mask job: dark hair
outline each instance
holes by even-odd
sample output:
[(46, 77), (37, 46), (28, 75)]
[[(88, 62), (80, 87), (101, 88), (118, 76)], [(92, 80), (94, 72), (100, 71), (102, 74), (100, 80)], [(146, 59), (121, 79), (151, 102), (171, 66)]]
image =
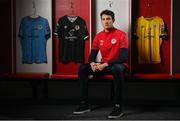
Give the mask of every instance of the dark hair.
[(113, 11), (109, 10), (103, 10), (100, 14), (101, 18), (103, 14), (104, 16), (104, 14), (107, 15), (112, 16), (110, 17), (114, 20), (115, 19), (115, 15)]

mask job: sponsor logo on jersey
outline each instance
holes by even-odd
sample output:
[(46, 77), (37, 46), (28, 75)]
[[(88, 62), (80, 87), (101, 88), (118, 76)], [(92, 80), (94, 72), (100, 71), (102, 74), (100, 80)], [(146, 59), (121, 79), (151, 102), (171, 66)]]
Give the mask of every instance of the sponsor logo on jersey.
[(76, 30), (72, 29), (67, 33), (71, 36), (73, 36), (75, 31)]
[(116, 44), (117, 42), (117, 40), (113, 38), (111, 41), (112, 44)]
[(141, 25), (141, 29), (144, 29), (146, 27), (143, 25)]

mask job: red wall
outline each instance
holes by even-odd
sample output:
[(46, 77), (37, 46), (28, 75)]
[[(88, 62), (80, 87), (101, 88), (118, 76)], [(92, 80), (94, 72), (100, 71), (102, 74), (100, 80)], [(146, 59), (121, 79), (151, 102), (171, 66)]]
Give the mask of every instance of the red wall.
[[(58, 0), (54, 0), (53, 3), (53, 9), (54, 7), (53, 14), (53, 26), (54, 28), (59, 18), (65, 15), (77, 15), (83, 18), (86, 22), (86, 23), (88, 30), (89, 34), (90, 32), (90, 0)], [(59, 47), (59, 42), (58, 38), (53, 37), (53, 72), (54, 74), (65, 75), (77, 75), (78, 66), (79, 65), (73, 62), (66, 64), (60, 63), (58, 60), (59, 51), (58, 53)], [(89, 40), (88, 38), (85, 42), (85, 59), (87, 63), (90, 47), (89, 46)], [(73, 2), (72, 10), (71, 8), (71, 1)]]
[[(138, 48), (134, 47), (136, 46), (135, 42), (132, 42), (132, 49), (131, 53), (132, 59), (132, 70), (135, 74), (136, 72), (147, 73), (170, 73), (170, 35), (171, 37), (170, 32), (171, 14), (171, 0), (137, 0), (135, 1), (137, 2), (133, 1), (135, 5), (133, 9), (134, 10), (136, 10), (136, 16), (133, 17), (139, 18), (137, 17), (143, 16), (148, 17), (157, 16), (161, 17), (164, 21), (166, 25), (168, 34), (168, 39), (163, 42), (161, 50), (162, 54), (161, 52), (162, 63), (160, 64), (152, 64), (146, 65), (148, 64), (142, 65), (138, 64), (136, 58), (137, 60), (137, 52), (134, 50)], [(148, 7), (148, 1), (151, 1), (150, 7)], [(133, 25), (134, 23), (136, 21), (133, 21)]]

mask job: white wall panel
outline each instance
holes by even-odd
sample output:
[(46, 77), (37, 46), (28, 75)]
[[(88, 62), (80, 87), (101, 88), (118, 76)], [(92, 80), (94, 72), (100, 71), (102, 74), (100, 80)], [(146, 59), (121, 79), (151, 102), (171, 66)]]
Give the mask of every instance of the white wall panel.
[[(129, 30), (130, 26), (130, 0), (95, 0), (95, 4), (96, 8), (95, 6), (96, 21), (95, 19), (96, 33), (97, 33), (103, 30), (101, 23), (101, 20), (100, 15), (101, 11), (105, 10), (106, 9), (112, 10), (115, 14), (115, 21), (114, 26), (117, 28), (122, 30), (126, 32), (127, 36), (129, 34), (130, 28)], [(101, 56), (99, 52), (97, 60), (100, 61)]]

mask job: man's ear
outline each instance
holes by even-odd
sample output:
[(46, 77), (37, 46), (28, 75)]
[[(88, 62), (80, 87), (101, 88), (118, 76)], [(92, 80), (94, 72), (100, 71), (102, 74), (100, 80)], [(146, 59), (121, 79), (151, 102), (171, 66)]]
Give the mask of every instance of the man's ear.
[(113, 19), (113, 24), (115, 21), (115, 19)]

